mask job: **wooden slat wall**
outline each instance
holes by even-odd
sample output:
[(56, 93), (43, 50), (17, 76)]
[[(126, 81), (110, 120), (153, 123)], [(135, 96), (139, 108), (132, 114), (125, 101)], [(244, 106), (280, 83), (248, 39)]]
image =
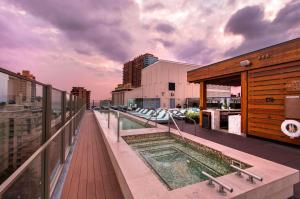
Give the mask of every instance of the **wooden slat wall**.
[[(216, 63), (193, 70), (187, 72), (187, 78), (189, 82), (195, 82), (207, 80), (209, 79), (241, 72), (247, 70), (251, 70), (268, 66), (281, 63), (285, 63), (295, 61), (300, 59), (300, 38), (299, 38), (280, 44), (276, 45), (263, 49), (236, 57)], [(247, 67), (241, 67), (240, 62), (244, 60), (251, 60), (251, 65)], [(260, 56), (265, 56), (266, 54), (270, 57), (266, 59), (259, 59)]]
[[(291, 80), (300, 80), (300, 61), (297, 61), (288, 63), (272, 66), (267, 67), (248, 71), (248, 134), (295, 144), (300, 145), (300, 138), (291, 139), (285, 135), (281, 131), (281, 124), (285, 118), (284, 100), (286, 95), (300, 95), (300, 91), (290, 92), (286, 90), (286, 84)], [(266, 102), (266, 98), (271, 98), (269, 97), (275, 98), (274, 102)], [(299, 109), (300, 112), (300, 107), (294, 107)]]

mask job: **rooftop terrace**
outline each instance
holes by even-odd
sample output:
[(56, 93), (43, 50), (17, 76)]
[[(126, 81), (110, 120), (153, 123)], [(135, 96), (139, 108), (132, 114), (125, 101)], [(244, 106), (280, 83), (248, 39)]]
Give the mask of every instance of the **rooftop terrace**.
[[(0, 199), (13, 198), (64, 198), (122, 198), (126, 195), (121, 188), (124, 182), (120, 181), (120, 170), (116, 170), (116, 159), (110, 159), (113, 155), (112, 149), (108, 148), (109, 143), (105, 136), (109, 136), (115, 149), (120, 148), (118, 159), (130, 151), (130, 159), (123, 159), (130, 168), (128, 174), (133, 174), (144, 169), (145, 165), (137, 170), (135, 168), (135, 163), (131, 162), (135, 157), (134, 152), (127, 146), (125, 151), (118, 144), (115, 139), (116, 128), (108, 128), (102, 125), (107, 122), (106, 117), (102, 118), (100, 127), (99, 118), (95, 117), (93, 112), (85, 110), (85, 103), (76, 97), (47, 85), (42, 84), (33, 80), (29, 80), (12, 73), (5, 74), (5, 70), (2, 74), (6, 85), (10, 84), (20, 88), (3, 100), (1, 104), (1, 122), (5, 124), (1, 126), (3, 134), (1, 138), (3, 143), (0, 147), (0, 152), (2, 163), (0, 167), (1, 171)], [(193, 125), (183, 123), (183, 131), (190, 134), (194, 134), (203, 141), (213, 145), (222, 144), (227, 152), (234, 152), (236, 156), (239, 151), (246, 152), (245, 156), (253, 158), (252, 164), (256, 156), (300, 170), (300, 152), (299, 148), (280, 144), (251, 137), (243, 137), (211, 130), (203, 129), (198, 126), (195, 134)], [(128, 135), (132, 132), (139, 133), (162, 132), (163, 126), (159, 125), (160, 129), (156, 128), (127, 130), (122, 132)], [(153, 188), (150, 181), (148, 188), (139, 186), (140, 190), (145, 188), (148, 193), (154, 193), (157, 187), (160, 191), (162, 186), (156, 183)], [(300, 198), (300, 187), (299, 183), (294, 186), (294, 198)], [(180, 189), (174, 191), (172, 196), (183, 195)], [(148, 180), (153, 178), (152, 173), (147, 172)], [(20, 118), (20, 109), (24, 115)], [(281, 165), (277, 165), (273, 168), (281, 168)], [(18, 125), (25, 128), (18, 128), (14, 125)], [(198, 183), (189, 187), (197, 187)], [(260, 159), (259, 162), (269, 162)], [(187, 137), (192, 138), (190, 135), (186, 134)], [(215, 194), (214, 190), (209, 194)], [(125, 142), (121, 139), (123, 146)]]

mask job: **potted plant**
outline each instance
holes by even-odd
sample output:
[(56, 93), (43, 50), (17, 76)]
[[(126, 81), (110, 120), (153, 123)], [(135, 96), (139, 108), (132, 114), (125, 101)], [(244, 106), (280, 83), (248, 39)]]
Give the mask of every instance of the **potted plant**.
[(199, 123), (199, 112), (188, 112), (186, 115), (185, 121), (188, 123), (193, 123), (192, 119), (193, 120), (197, 122), (195, 123)]

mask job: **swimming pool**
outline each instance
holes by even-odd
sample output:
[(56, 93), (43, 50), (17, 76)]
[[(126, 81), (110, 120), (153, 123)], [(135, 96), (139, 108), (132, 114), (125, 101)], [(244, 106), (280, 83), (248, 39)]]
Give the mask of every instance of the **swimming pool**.
[(137, 153), (146, 163), (166, 186), (171, 190), (186, 186), (187, 185), (197, 183), (208, 179), (201, 173), (204, 171), (212, 176), (217, 177), (225, 175), (235, 171), (229, 166), (234, 163), (239, 165), (242, 169), (250, 167), (250, 166), (246, 164), (225, 156), (220, 152), (194, 142), (188, 140), (187, 144), (183, 142), (180, 138), (174, 135), (170, 135), (169, 133), (157, 133), (153, 134), (128, 136), (123, 136), (123, 138)]
[[(126, 116), (121, 114), (120, 115), (120, 129), (122, 130), (137, 129), (146, 128), (150, 128), (153, 126), (148, 124), (146, 126), (145, 123), (142, 122)], [(115, 112), (110, 112), (110, 119), (112, 124), (117, 124), (117, 113)], [(100, 111), (99, 110), (100, 114), (104, 114), (107, 118), (108, 115), (108, 112), (106, 111)], [(116, 127), (118, 125), (113, 125), (113, 127)]]

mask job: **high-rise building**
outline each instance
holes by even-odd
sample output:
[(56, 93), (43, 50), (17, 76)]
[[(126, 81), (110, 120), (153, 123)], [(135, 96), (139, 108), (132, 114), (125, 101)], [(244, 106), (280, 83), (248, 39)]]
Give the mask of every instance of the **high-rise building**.
[(31, 71), (26, 70), (22, 70), (22, 72), (17, 74), (27, 78), (28, 79), (35, 80), (35, 76), (34, 75), (29, 72)]
[(133, 87), (140, 87), (141, 85), (141, 73), (142, 69), (158, 61), (158, 58), (151, 54), (147, 53), (142, 55), (141, 55), (128, 62), (124, 64), (123, 71), (123, 84), (129, 84)]
[(18, 74), (26, 78), (19, 78), (16, 76), (9, 75), (1, 81), (3, 85), (1, 93), (5, 93), (5, 97), (2, 97), (0, 108), (0, 133), (2, 136), (0, 139), (0, 159), (1, 163), (0, 168), (0, 183), (33, 154), (41, 144), (42, 136), (42, 87), (34, 82), (36, 81), (27, 81), (30, 80), (35, 80), (35, 77), (28, 71), (23, 72)]
[(86, 90), (84, 87), (73, 87), (71, 91), (71, 95), (72, 94), (76, 96), (78, 96), (79, 100), (83, 101), (82, 102), (82, 103), (86, 103), (86, 109), (90, 109), (90, 97), (91, 91)]

